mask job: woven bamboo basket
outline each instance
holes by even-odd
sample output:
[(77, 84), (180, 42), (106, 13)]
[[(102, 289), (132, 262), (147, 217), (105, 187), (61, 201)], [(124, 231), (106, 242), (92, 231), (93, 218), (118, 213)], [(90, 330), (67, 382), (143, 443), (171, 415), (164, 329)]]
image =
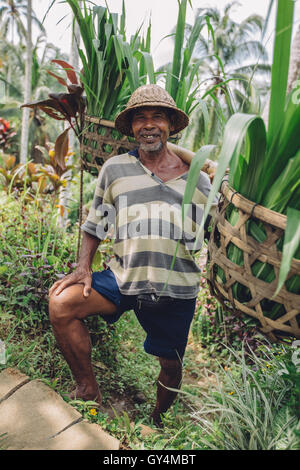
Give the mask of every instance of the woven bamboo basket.
[[(286, 216), (265, 208), (250, 201), (231, 189), (225, 181), (221, 188), (221, 198), (214, 222), (208, 246), (208, 280), (211, 292), (220, 301), (224, 308), (239, 316), (248, 315), (252, 317), (262, 333), (266, 335), (271, 342), (279, 341), (288, 335), (300, 339), (300, 292), (294, 293), (288, 290), (286, 282), (276, 297), (273, 297), (276, 290), (282, 255), (280, 248), (286, 225)], [(269, 264), (269, 268), (274, 270), (274, 279), (270, 283), (258, 278), (253, 274), (252, 267), (256, 261)], [(265, 239), (261, 244), (248, 233), (247, 220), (259, 221), (265, 232)], [(243, 262), (238, 265), (232, 262), (228, 257), (228, 246), (233, 243), (242, 253)], [(287, 281), (294, 276), (300, 276), (300, 260), (293, 259)], [(229, 223), (227, 214), (232, 208), (231, 204), (238, 212), (238, 221), (234, 226)], [(237, 299), (233, 291), (235, 285), (247, 292), (247, 298)], [(276, 316), (270, 319), (270, 309), (275, 306), (277, 310)]]
[(127, 137), (121, 134), (115, 129), (114, 122), (90, 116), (85, 116), (85, 124), (81, 144), (81, 155), (84, 170), (89, 172), (97, 176), (101, 167), (106, 160), (111, 157), (120, 154), (125, 153), (136, 148), (136, 144), (133, 139)]

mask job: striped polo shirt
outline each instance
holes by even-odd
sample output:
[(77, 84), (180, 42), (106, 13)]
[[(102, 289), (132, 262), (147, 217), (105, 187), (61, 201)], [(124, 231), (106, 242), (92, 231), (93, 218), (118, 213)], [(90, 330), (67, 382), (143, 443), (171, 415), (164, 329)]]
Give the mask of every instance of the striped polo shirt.
[[(184, 299), (195, 298), (198, 294), (200, 278), (200, 269), (193, 257), (197, 232), (211, 186), (208, 176), (201, 171), (191, 206), (187, 207), (186, 216), (182, 224), (182, 202), (188, 173), (179, 176), (164, 182), (140, 162), (137, 151), (112, 157), (105, 162), (99, 174), (92, 204), (87, 218), (82, 226), (82, 230), (102, 240), (107, 239), (110, 235), (113, 239), (113, 256), (109, 265), (115, 276), (121, 293), (127, 295), (150, 293)], [(200, 250), (203, 240), (203, 234), (199, 239), (195, 249)], [(172, 268), (172, 261), (177, 248), (176, 259)], [(211, 210), (213, 216), (216, 201)]]

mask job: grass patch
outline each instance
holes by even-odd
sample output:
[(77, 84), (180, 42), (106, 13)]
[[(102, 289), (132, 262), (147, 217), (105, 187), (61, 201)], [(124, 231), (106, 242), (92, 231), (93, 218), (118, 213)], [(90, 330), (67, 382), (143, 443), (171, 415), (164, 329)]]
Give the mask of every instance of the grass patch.
[[(146, 336), (133, 311), (126, 312), (114, 326), (107, 326), (101, 317), (90, 317), (85, 321), (91, 334), (92, 346), (92, 360), (103, 397), (104, 409), (111, 411), (112, 407), (116, 413), (98, 413), (93, 402), (71, 401), (68, 396), (75, 386), (74, 380), (67, 364), (57, 346), (48, 317), (48, 289), (57, 278), (66, 274), (72, 269), (76, 247), (76, 233), (64, 232), (49, 222), (54, 215), (54, 209), (44, 201), (42, 213), (34, 204), (23, 204), (20, 199), (0, 194), (2, 209), (0, 213), (0, 338), (4, 341), (6, 349), (6, 364), (0, 365), (0, 370), (9, 367), (17, 368), (31, 379), (41, 379), (75, 407), (91, 422), (95, 422), (112, 435), (119, 439), (125, 449), (173, 450), (187, 450), (241, 448), (241, 444), (234, 440), (234, 431), (230, 436), (227, 430), (236, 428), (235, 435), (242, 436), (244, 449), (248, 437), (240, 417), (232, 420), (229, 411), (217, 410), (212, 414), (208, 412), (203, 422), (204, 412), (221, 403), (226, 404), (226, 409), (235, 406), (235, 412), (243, 416), (241, 404), (245, 405), (244, 394), (263, 392), (264, 399), (270, 409), (269, 418), (273, 416), (288, 433), (279, 435), (280, 441), (274, 448), (298, 448), (299, 399), (300, 391), (298, 368), (293, 362), (296, 351), (287, 341), (284, 355), (275, 354), (276, 346), (260, 350), (261, 338), (252, 324), (227, 314), (211, 296), (203, 277), (184, 361), (183, 383), (176, 401), (163, 417), (164, 428), (147, 435), (143, 435), (143, 425), (150, 426), (149, 417), (156, 402), (156, 382), (160, 369), (158, 359), (145, 353), (143, 345)], [(259, 422), (263, 411), (261, 403), (257, 400), (256, 415), (250, 415)], [(265, 366), (255, 370), (255, 361), (265, 360), (271, 367)], [(247, 347), (245, 354), (247, 361), (242, 362), (241, 346), (244, 342)], [(274, 401), (274, 384), (280, 385), (276, 388), (282, 401)], [(267, 442), (266, 447), (277, 436), (275, 427)], [(108, 252), (99, 258), (99, 270), (103, 259), (107, 261)], [(258, 359), (251, 358), (249, 352), (252, 347)], [(278, 379), (279, 366), (285, 371)], [(242, 402), (233, 402), (242, 396)], [(249, 384), (247, 380), (252, 377), (253, 381)], [(280, 386), (285, 393), (280, 395)], [(229, 395), (234, 388), (236, 394)]]

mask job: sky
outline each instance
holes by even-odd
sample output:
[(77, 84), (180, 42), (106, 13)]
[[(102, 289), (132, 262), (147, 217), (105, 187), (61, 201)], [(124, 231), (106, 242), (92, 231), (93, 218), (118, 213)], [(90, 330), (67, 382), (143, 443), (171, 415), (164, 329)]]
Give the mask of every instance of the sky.
[[(147, 26), (151, 14), (152, 32), (152, 53), (156, 68), (170, 61), (172, 54), (172, 41), (170, 38), (162, 39), (172, 31), (176, 23), (178, 11), (178, 4), (177, 0), (125, 0), (126, 14), (126, 28), (128, 32), (128, 36), (134, 33), (142, 22)], [(70, 53), (71, 29), (71, 18), (70, 9), (68, 5), (57, 0), (45, 19), (44, 23), (47, 33), (48, 41), (58, 46), (63, 52)], [(234, 6), (232, 17), (235, 21), (241, 21), (251, 14), (258, 14), (265, 17), (268, 9), (269, 0), (239, 0), (240, 6)], [(230, 0), (192, 0), (193, 10), (189, 5), (187, 13), (187, 21), (192, 24), (197, 8), (210, 6), (223, 10), (224, 6), (228, 4)], [(42, 20), (50, 4), (50, 0), (33, 0), (33, 8), (38, 18)], [(273, 8), (273, 13), (270, 19), (269, 25), (269, 29), (266, 36), (267, 49), (271, 57), (274, 36), (272, 32), (275, 26), (275, 8)], [(111, 12), (121, 13), (122, 0), (106, 0)], [(295, 0), (295, 22), (294, 33), (300, 21), (300, 0)], [(93, 0), (98, 5), (105, 6), (105, 0)]]

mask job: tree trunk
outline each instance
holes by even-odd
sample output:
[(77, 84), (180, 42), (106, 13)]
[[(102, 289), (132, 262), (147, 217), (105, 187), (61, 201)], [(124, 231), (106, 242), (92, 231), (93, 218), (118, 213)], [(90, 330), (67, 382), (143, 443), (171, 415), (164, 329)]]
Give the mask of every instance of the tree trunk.
[[(61, 227), (66, 227), (68, 219), (68, 213), (67, 211), (69, 203), (71, 190), (70, 185), (72, 177), (72, 170), (69, 170), (62, 176), (66, 179), (67, 183), (66, 187), (61, 189), (60, 194), (60, 200), (59, 204), (64, 207), (63, 215), (60, 218), (60, 223)], [(74, 31), (72, 28), (71, 47), (69, 59), (69, 64), (73, 66), (77, 72), (78, 71), (79, 65), (79, 56), (77, 47), (80, 43), (80, 34), (79, 27), (76, 21), (74, 21)], [(72, 129), (70, 129), (69, 134), (69, 151), (74, 152), (75, 140), (76, 137)], [(69, 166), (73, 164), (73, 156), (70, 156), (68, 162)]]
[[(27, 23), (26, 46), (26, 58), (25, 75), (24, 98), (24, 102), (26, 103), (30, 102), (31, 98), (32, 74), (32, 13), (32, 0), (27, 0)], [(29, 125), (29, 120), (30, 108), (23, 108), (22, 121), (21, 140), (21, 144), (20, 163), (26, 163), (27, 159), (28, 151)]]

